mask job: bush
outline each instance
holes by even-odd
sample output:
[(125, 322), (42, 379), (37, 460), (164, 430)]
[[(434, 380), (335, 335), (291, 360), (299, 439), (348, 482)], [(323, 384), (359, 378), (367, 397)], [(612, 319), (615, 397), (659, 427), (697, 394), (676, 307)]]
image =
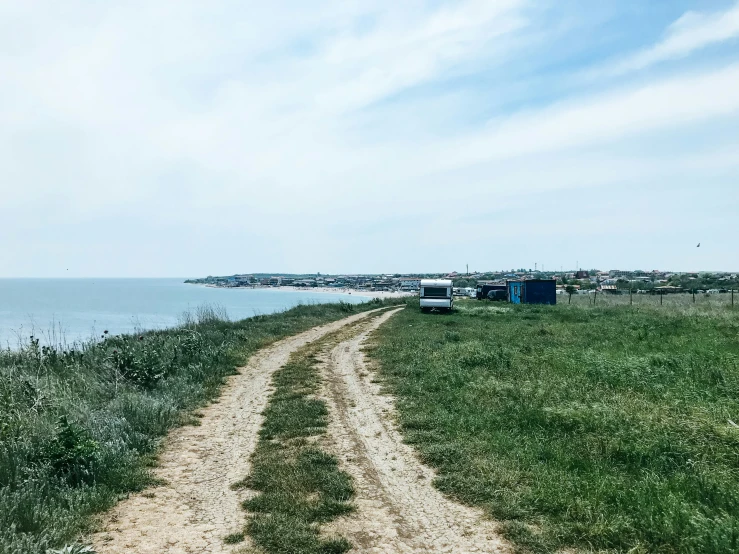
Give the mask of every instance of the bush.
[(59, 421), (59, 428), (55, 436), (41, 452), (41, 459), (50, 464), (54, 474), (66, 480), (70, 485), (75, 486), (85, 483), (90, 483), (94, 475), (93, 467), (100, 455), (100, 448), (97, 442), (93, 440), (87, 431), (77, 425), (69, 423), (66, 416), (60, 416)]

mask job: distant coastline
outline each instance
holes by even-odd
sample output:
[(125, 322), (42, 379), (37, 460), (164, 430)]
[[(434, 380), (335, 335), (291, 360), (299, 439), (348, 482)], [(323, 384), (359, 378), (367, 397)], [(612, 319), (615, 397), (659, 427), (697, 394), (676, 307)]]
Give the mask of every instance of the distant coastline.
[(347, 287), (309, 287), (285, 286), (276, 286), (255, 284), (251, 285), (225, 286), (209, 283), (195, 283), (191, 282), (187, 284), (193, 284), (209, 288), (228, 289), (246, 289), (267, 290), (282, 291), (305, 292), (336, 294), (349, 294), (355, 296), (370, 298), (397, 298), (414, 295), (414, 292), (400, 291), (391, 291), (381, 290), (377, 291)]
[(0, 348), (16, 349), (29, 342), (31, 335), (43, 345), (71, 344), (101, 338), (103, 334), (114, 335), (175, 327), (180, 324), (184, 313), (197, 311), (201, 306), (216, 306), (225, 310), (229, 318), (235, 321), (254, 316), (280, 312), (300, 304), (333, 303), (337, 302), (360, 303), (370, 300), (367, 296), (385, 298), (383, 294), (372, 293), (365, 295), (333, 288), (327, 291), (316, 288), (273, 288), (287, 292), (275, 293), (262, 286), (252, 291), (231, 292), (225, 287), (185, 286), (182, 278), (110, 279), (59, 278), (55, 279), (0, 279), (0, 296), (3, 300), (0, 312)]

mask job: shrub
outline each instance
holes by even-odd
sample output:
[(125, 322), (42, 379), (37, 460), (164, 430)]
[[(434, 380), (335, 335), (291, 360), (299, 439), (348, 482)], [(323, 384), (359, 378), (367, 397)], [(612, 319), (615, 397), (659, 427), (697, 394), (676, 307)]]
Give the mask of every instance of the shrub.
[(69, 423), (66, 416), (60, 416), (59, 421), (59, 428), (55, 436), (47, 445), (41, 456), (42, 459), (50, 464), (55, 474), (63, 478), (73, 486), (91, 482), (94, 474), (94, 465), (100, 453), (100, 449), (98, 443), (92, 439), (86, 431), (77, 425)]

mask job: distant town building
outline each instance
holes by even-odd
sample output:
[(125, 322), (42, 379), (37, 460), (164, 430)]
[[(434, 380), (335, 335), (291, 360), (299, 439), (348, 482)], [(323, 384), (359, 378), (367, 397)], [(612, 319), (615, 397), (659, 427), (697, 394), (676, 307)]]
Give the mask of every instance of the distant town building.
[(420, 288), (420, 284), (421, 278), (419, 277), (401, 277), (398, 281), (400, 290), (417, 290)]

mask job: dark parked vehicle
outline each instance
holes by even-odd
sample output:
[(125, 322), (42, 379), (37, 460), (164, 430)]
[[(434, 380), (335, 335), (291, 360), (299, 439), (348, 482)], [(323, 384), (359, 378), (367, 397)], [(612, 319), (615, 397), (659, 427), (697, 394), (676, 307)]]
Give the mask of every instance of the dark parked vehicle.
[(492, 284), (487, 283), (483, 284), (477, 284), (476, 297), (478, 300), (482, 300), (488, 298), (488, 293), (492, 290), (501, 290), (506, 291), (506, 284)]
[(497, 301), (507, 301), (507, 291), (503, 290), (490, 290), (487, 295), (488, 300)]

